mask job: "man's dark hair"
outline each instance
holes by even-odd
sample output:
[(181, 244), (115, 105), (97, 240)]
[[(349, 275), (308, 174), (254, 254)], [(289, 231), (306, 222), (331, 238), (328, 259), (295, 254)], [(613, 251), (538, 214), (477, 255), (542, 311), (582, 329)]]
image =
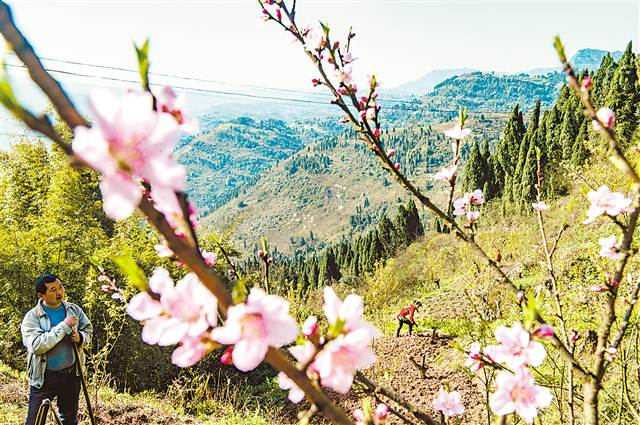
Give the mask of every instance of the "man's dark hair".
[(45, 294), (47, 289), (46, 287), (46, 283), (53, 283), (56, 279), (60, 279), (58, 275), (49, 273), (44, 273), (38, 277), (35, 281), (36, 292), (39, 294)]

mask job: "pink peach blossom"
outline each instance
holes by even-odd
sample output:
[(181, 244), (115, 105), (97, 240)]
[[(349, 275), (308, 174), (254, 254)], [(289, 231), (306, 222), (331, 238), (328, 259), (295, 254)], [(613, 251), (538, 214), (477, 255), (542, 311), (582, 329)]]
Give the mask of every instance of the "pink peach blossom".
[(464, 407), (461, 401), (461, 397), (460, 393), (456, 391), (450, 392), (445, 391), (444, 389), (440, 389), (438, 397), (433, 400), (432, 403), (434, 410), (442, 413), (446, 417), (457, 416), (461, 416), (464, 412)]
[(178, 123), (182, 131), (189, 134), (196, 134), (199, 130), (199, 124), (197, 120), (191, 118), (186, 114), (185, 107), (185, 103), (186, 103), (184, 94), (177, 94), (172, 87), (166, 86), (158, 92), (154, 93), (157, 104), (157, 111), (167, 113), (173, 117)]
[(471, 130), (466, 128), (462, 128), (460, 124), (458, 122), (452, 129), (445, 131), (445, 135), (456, 140), (461, 140), (465, 137), (469, 135), (471, 132)]
[(441, 180), (451, 182), (455, 180), (455, 174), (457, 170), (457, 165), (451, 165), (453, 166), (443, 168), (434, 174), (432, 178), (437, 180)]
[(169, 114), (155, 112), (152, 108), (152, 96), (148, 93), (127, 92), (119, 102), (111, 93), (95, 89), (90, 96), (89, 109), (96, 125), (92, 128), (76, 127), (72, 148), (75, 154), (102, 175), (100, 186), (103, 197), (103, 207), (108, 216), (116, 220), (127, 218), (135, 209), (143, 194), (137, 179), (142, 178), (151, 185), (151, 194), (158, 209), (165, 214), (179, 214), (180, 210), (175, 191), (182, 190), (186, 179), (184, 167), (176, 163), (170, 156), (178, 140), (179, 132), (178, 122)]
[(379, 331), (372, 325), (362, 318), (364, 310), (363, 299), (359, 295), (351, 294), (341, 301), (332, 288), (328, 286), (324, 288), (324, 301), (323, 310), (330, 325), (337, 327), (340, 332), (347, 333), (362, 330), (366, 331), (370, 338), (374, 338), (380, 335)]
[(298, 334), (298, 328), (296, 322), (289, 314), (289, 303), (277, 295), (267, 295), (262, 289), (252, 288), (246, 303), (237, 304), (229, 308), (224, 326), (213, 329), (211, 333), (213, 339), (222, 344), (234, 344), (233, 363), (240, 370), (245, 372), (254, 369), (263, 361), (269, 347), (279, 347), (291, 343)]
[(465, 363), (465, 367), (468, 367), (471, 371), (475, 373), (483, 367), (481, 360), (482, 358), (481, 347), (479, 342), (475, 342), (471, 344), (469, 351), (464, 354), (467, 358)]
[(453, 213), (456, 216), (461, 216), (466, 214), (470, 207), (470, 206), (467, 200), (463, 198), (459, 198), (461, 199), (456, 199), (453, 203), (454, 210)]
[(164, 244), (157, 244), (153, 247), (159, 257), (163, 258), (166, 257), (170, 257), (174, 255), (173, 251), (166, 245)]
[[(279, 387), (284, 390), (289, 390), (288, 398), (291, 402), (296, 403), (300, 402), (304, 397), (304, 393), (287, 375), (282, 372), (278, 373), (278, 379)], [(311, 342), (307, 341), (302, 345), (293, 346), (289, 350), (292, 354), (299, 364), (305, 364), (310, 361), (315, 353), (315, 347)], [(313, 372), (310, 368), (308, 375)]]
[(480, 216), (480, 212), (478, 211), (470, 211), (468, 212), (467, 212), (466, 216), (469, 222), (472, 224), (476, 222)]
[(616, 261), (620, 255), (620, 247), (618, 244), (616, 235), (611, 236), (606, 238), (600, 238), (598, 241), (601, 247), (600, 256), (606, 257)]
[(535, 384), (533, 377), (530, 371), (526, 369), (519, 369), (515, 375), (507, 371), (500, 371), (496, 379), (496, 391), (491, 397), (489, 403), (491, 408), (496, 415), (503, 416), (516, 412), (526, 422), (531, 424), (538, 413), (538, 409), (544, 408), (550, 405), (552, 398), (550, 391)]
[(546, 204), (545, 201), (541, 201), (537, 203), (532, 203), (532, 206), (534, 210), (542, 212), (543, 211), (549, 208), (549, 205)]
[(629, 206), (633, 200), (625, 197), (622, 193), (616, 192), (612, 192), (605, 184), (596, 191), (590, 191), (587, 195), (588, 200), (592, 203), (587, 213), (588, 218), (582, 224), (587, 224), (593, 222), (599, 215), (606, 215), (614, 217), (623, 212), (629, 211)]
[(504, 363), (513, 370), (524, 366), (537, 366), (541, 365), (546, 355), (546, 351), (544, 347), (541, 343), (531, 340), (530, 334), (524, 330), (520, 324), (516, 322), (511, 328), (503, 326), (498, 327), (495, 333), (496, 339), (501, 344), (485, 347), (485, 353), (498, 363)]
[(339, 393), (346, 394), (349, 390), (353, 382), (354, 375), (356, 371), (370, 366), (375, 362), (376, 358), (369, 344), (371, 340), (371, 335), (369, 330), (365, 329), (360, 329), (351, 332), (346, 335), (341, 334), (336, 338), (328, 342), (318, 354), (312, 366), (317, 372), (320, 377), (322, 386), (331, 388)]

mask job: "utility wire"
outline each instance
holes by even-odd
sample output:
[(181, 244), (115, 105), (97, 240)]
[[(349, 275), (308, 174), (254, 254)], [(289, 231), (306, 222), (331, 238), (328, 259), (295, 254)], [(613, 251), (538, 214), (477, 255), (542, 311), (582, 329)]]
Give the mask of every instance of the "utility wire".
[[(309, 92), (298, 90), (257, 85), (238, 83), (232, 83), (215, 80), (184, 76), (172, 74), (148, 72), (151, 75), (159, 76), (189, 81), (218, 84), (221, 85), (242, 87), (304, 95), (307, 96), (319, 96), (331, 101), (332, 97), (324, 93)], [(260, 98), (272, 100), (280, 100), (307, 103), (328, 105), (324, 102), (302, 99), (280, 98), (275, 96), (263, 96), (219, 90), (202, 89), (190, 87), (182, 87), (174, 86), (183, 90), (191, 90), (226, 95), (234, 95), (248, 97)], [(43, 57), (42, 60), (53, 62), (111, 70), (138, 74), (138, 70), (120, 67), (106, 65), (94, 64), (84, 62)], [(416, 107), (416, 103), (417, 99), (402, 99), (378, 98), (379, 101), (412, 105), (412, 109), (417, 109), (426, 111), (446, 113), (457, 113), (457, 110), (447, 110), (432, 108)], [(117, 81), (137, 83), (137, 80), (117, 79), (113, 77), (106, 77), (90, 74), (74, 73), (78, 76), (92, 78), (102, 78)], [(507, 113), (511, 111), (503, 111), (471, 110), (470, 113)], [(56, 72), (71, 75), (75, 74), (69, 71), (57, 70)], [(402, 110), (402, 108), (390, 108), (393, 109), (398, 109)]]
[[(173, 85), (172, 87), (178, 89), (201, 95), (216, 95), (237, 96), (247, 98), (283, 101), (304, 104), (320, 105), (326, 107), (332, 107), (329, 103), (321, 101), (283, 97), (264, 95), (260, 95), (229, 91), (182, 86), (177, 86)], [(54, 73), (76, 77), (91, 78), (124, 83), (139, 84), (139, 81), (135, 80), (104, 76), (100, 75), (82, 73), (44, 67), (46, 71)], [(412, 106), (408, 108), (394, 106), (386, 106), (385, 109), (390, 110), (415, 111), (420, 111), (452, 114), (457, 112), (457, 110), (444, 109), (423, 107), (424, 106)], [(471, 110), (467, 113), (474, 114), (492, 114), (490, 113), (501, 114), (507, 113), (510, 111), (493, 111)], [(20, 68), (26, 68), (26, 66), (17, 64), (6, 64), (7, 67)], [(149, 83), (153, 86), (160, 86), (163, 84)], [(406, 103), (410, 103), (410, 101), (402, 101)]]

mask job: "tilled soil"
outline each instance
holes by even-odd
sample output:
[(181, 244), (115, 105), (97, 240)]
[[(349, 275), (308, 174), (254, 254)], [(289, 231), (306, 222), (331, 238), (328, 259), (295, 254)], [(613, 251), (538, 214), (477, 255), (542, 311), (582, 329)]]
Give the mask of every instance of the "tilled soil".
[[(415, 408), (435, 419), (440, 419), (432, 406), (432, 400), (436, 398), (441, 387), (451, 391), (460, 391), (465, 409), (465, 413), (461, 420), (460, 424), (474, 424), (482, 422), (483, 402), (484, 394), (478, 383), (470, 378), (469, 374), (446, 361), (447, 355), (451, 353), (450, 337), (428, 331), (411, 337), (405, 336), (399, 338), (391, 337), (383, 337), (376, 340), (374, 347), (378, 360), (375, 366), (363, 372), (366, 377), (380, 386), (393, 391)], [(361, 397), (372, 396), (360, 385), (356, 385), (347, 395), (332, 394), (346, 411), (351, 413), (360, 406)], [(394, 402), (381, 395), (381, 400), (403, 415), (406, 421), (392, 415), (387, 424), (420, 423), (405, 409), (400, 407)], [(283, 418), (282, 424), (295, 424), (295, 412), (309, 407), (302, 405), (288, 408), (289, 418)], [(424, 355), (424, 378), (409, 358), (415, 360), (421, 367), (423, 363)], [(317, 416), (313, 422), (324, 423), (323, 419)]]

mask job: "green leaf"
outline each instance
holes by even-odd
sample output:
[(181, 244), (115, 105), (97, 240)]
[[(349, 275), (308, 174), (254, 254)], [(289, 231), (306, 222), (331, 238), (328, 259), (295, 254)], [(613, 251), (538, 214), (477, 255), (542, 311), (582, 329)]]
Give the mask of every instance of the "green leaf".
[(15, 115), (18, 119), (22, 119), (24, 115), (24, 109), (19, 102), (15, 96), (14, 92), (9, 80), (6, 68), (6, 66), (1, 57), (0, 59), (2, 66), (2, 78), (0, 78), (0, 103), (7, 109)]
[(141, 268), (136, 263), (129, 253), (111, 257), (124, 275), (127, 276), (132, 284), (141, 291), (146, 291), (147, 287), (147, 280), (145, 275)]
[(537, 305), (535, 297), (529, 296), (527, 306), (525, 312), (525, 329), (529, 329), (537, 317)]
[(262, 245), (262, 249), (265, 255), (268, 255), (269, 252), (268, 247), (268, 242), (265, 236), (261, 238)]
[(559, 57), (562, 62), (566, 62), (567, 60), (563, 45), (558, 35), (557, 37), (557, 34), (554, 38), (554, 46), (557, 52)]
[(242, 278), (238, 279), (232, 288), (231, 292), (233, 303), (236, 304), (243, 303), (246, 299), (248, 294), (246, 282), (246, 278), (242, 277)]
[(142, 84), (145, 89), (148, 89), (149, 85), (149, 81), (148, 76), (150, 64), (148, 59), (149, 39), (146, 39), (144, 43), (139, 47), (134, 44), (138, 61), (138, 66)]

